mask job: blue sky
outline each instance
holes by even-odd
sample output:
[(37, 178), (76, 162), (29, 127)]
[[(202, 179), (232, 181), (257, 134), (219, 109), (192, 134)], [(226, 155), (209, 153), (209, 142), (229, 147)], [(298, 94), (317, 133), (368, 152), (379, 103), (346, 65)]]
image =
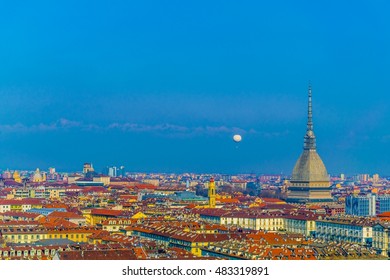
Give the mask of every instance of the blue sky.
[[(27, 169), (55, 167), (60, 171), (80, 170), (83, 162), (92, 161), (98, 170), (107, 165), (125, 165), (128, 171), (167, 172), (223, 172), (290, 173), (302, 149), (306, 118), (307, 87), (310, 80), (313, 88), (314, 124), (319, 153), (330, 173), (377, 173), (390, 176), (390, 113), (389, 109), (390, 21), (387, 13), (390, 5), (385, 1), (344, 1), (225, 1), (79, 1), (36, 1), (23, 4), (0, 2), (0, 169)], [(231, 140), (234, 133), (242, 134), (243, 140), (238, 146)]]

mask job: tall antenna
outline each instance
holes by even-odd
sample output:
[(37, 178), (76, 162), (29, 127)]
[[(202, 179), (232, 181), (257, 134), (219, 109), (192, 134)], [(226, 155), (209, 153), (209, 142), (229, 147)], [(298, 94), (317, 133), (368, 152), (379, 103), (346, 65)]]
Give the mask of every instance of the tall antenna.
[(307, 130), (309, 130), (313, 131), (313, 127), (312, 112), (312, 90), (310, 82), (309, 81), (308, 94), (308, 115)]
[(312, 90), (310, 82), (309, 81), (308, 94), (308, 112), (307, 129), (306, 133), (304, 137), (304, 149), (307, 150), (315, 150), (316, 148), (316, 141), (313, 129), (312, 109)]

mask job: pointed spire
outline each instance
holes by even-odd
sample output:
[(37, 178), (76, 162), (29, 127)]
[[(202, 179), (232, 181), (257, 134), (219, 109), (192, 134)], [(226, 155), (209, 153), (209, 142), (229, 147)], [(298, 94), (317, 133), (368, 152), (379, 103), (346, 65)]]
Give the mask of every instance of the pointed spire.
[(311, 85), (309, 82), (308, 95), (308, 115), (307, 130), (309, 130), (313, 131), (312, 111), (312, 92)]
[(312, 90), (311, 85), (309, 82), (308, 93), (308, 116), (307, 127), (307, 131), (304, 138), (304, 149), (307, 150), (315, 150), (316, 148), (316, 141), (313, 129), (312, 110)]

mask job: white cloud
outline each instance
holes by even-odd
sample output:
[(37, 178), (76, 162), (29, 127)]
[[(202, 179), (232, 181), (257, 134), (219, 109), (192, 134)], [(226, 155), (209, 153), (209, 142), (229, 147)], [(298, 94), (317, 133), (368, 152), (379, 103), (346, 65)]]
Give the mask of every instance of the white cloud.
[(85, 124), (79, 121), (74, 121), (63, 118), (50, 124), (41, 123), (34, 125), (27, 125), (20, 123), (9, 125), (0, 125), (0, 133), (35, 133), (53, 131), (67, 131), (71, 130), (92, 131), (118, 131), (140, 133), (153, 133), (161, 136), (190, 137), (201, 135), (236, 134), (256, 134), (266, 138), (272, 138), (284, 136), (288, 134), (288, 131), (278, 132), (260, 132), (252, 128), (246, 129), (238, 127), (231, 127), (223, 125), (219, 126), (186, 126), (167, 123), (159, 124), (149, 124), (131, 123), (127, 122), (123, 123), (112, 123), (107, 125)]

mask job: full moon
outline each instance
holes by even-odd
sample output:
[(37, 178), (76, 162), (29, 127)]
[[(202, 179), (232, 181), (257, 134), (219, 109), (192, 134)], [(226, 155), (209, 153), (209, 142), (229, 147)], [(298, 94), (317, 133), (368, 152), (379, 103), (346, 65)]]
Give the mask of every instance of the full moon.
[(241, 135), (236, 134), (236, 135), (233, 136), (233, 140), (238, 143), (238, 141), (239, 143), (242, 139)]

